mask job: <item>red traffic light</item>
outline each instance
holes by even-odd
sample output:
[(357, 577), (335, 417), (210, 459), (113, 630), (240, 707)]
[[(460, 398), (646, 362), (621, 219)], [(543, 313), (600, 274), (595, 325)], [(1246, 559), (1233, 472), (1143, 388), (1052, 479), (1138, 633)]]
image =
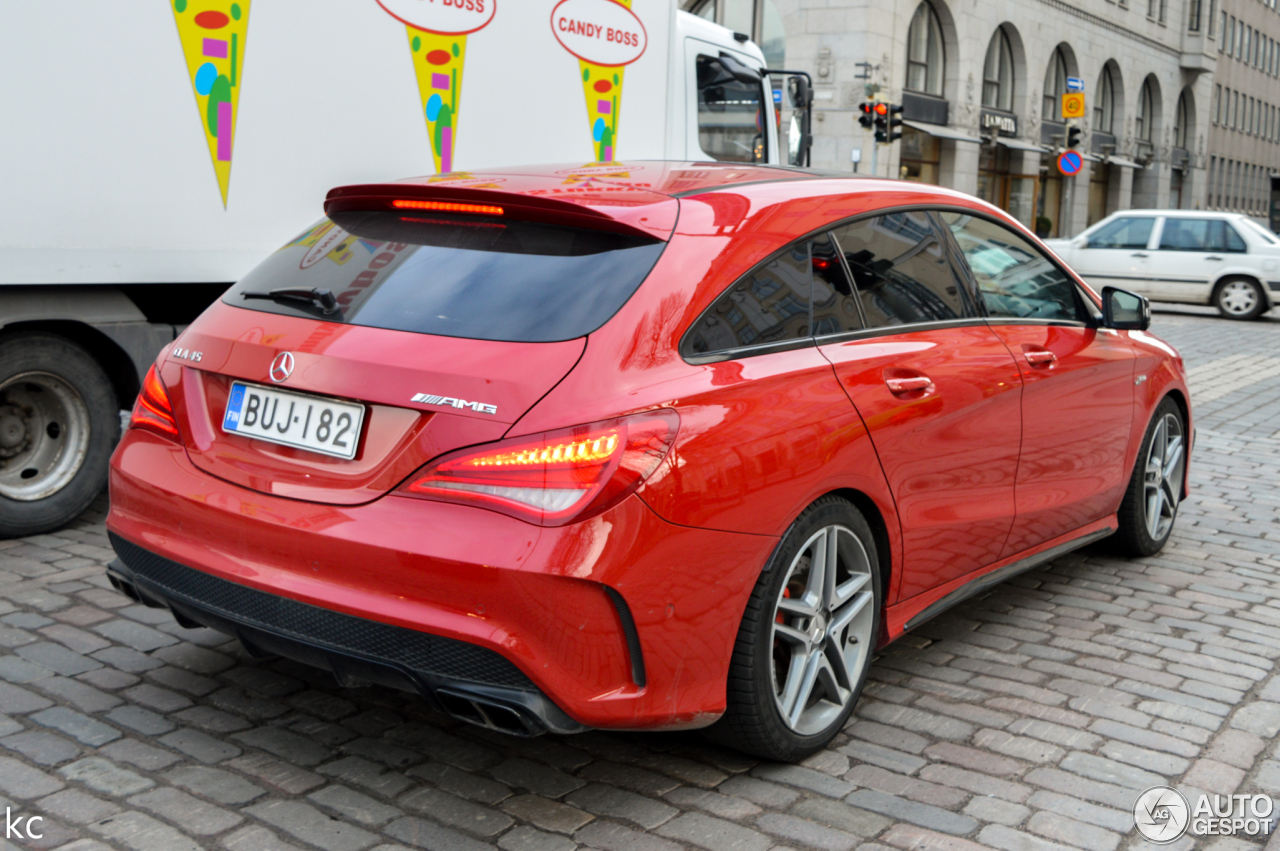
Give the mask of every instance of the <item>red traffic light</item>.
[(889, 108), (887, 104), (883, 102), (878, 102), (874, 104), (874, 110), (876, 114), (883, 116), (887, 115), (889, 111)]

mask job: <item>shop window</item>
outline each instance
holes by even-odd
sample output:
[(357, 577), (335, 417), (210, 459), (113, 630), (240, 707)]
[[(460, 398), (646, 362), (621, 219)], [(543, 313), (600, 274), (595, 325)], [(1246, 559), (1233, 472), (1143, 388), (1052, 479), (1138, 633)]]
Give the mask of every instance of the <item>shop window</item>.
[(900, 177), (906, 180), (937, 185), (940, 179), (940, 143), (936, 136), (905, 126), (902, 132), (900, 155)]
[(982, 103), (984, 107), (1011, 112), (1013, 108), (1014, 92), (1014, 79), (1013, 54), (1010, 40), (1004, 28), (1000, 27), (996, 31), (989, 45), (984, 64)]
[(942, 31), (938, 16), (932, 5), (926, 0), (917, 7), (909, 26), (907, 42), (908, 52), (908, 64), (906, 89), (940, 97), (943, 93), (944, 83), (944, 53)]

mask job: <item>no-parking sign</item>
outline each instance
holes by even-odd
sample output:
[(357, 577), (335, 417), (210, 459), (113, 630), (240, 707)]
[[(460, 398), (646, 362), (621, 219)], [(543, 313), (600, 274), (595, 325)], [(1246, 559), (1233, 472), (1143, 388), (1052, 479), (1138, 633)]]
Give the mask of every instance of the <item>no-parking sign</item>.
[(1072, 150), (1068, 150), (1060, 154), (1057, 160), (1057, 165), (1060, 172), (1065, 176), (1075, 176), (1082, 170), (1083, 164), (1083, 157), (1078, 151)]

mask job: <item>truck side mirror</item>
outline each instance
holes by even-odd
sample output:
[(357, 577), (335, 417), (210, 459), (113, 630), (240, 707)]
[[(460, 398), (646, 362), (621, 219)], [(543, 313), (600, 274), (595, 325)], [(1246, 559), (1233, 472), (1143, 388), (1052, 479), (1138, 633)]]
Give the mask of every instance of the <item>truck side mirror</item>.
[(812, 102), (812, 90), (807, 79), (799, 75), (788, 77), (787, 84), (791, 101), (795, 109), (804, 109), (810, 106)]
[(1119, 330), (1147, 330), (1151, 322), (1150, 303), (1145, 297), (1122, 289), (1107, 286), (1103, 288), (1101, 295), (1103, 303), (1103, 327)]

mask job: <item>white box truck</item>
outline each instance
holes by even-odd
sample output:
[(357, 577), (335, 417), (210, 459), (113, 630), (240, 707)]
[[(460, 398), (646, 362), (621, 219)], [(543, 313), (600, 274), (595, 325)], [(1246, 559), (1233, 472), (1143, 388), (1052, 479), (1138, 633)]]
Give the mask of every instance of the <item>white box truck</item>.
[[(571, 162), (610, 171), (628, 158), (806, 164), (809, 87), (804, 74), (765, 71), (762, 52), (745, 37), (675, 9), (674, 0), (158, 0), (121, 3), (68, 0), (11, 4), (6, 14), (0, 153), (0, 538), (53, 530), (81, 513), (102, 489), (122, 409), (132, 405), (144, 373), (159, 351), (232, 283), (319, 213), (329, 187), (429, 173), (465, 183), (468, 169), (534, 162)], [(774, 85), (787, 92), (793, 113), (789, 132), (779, 134)]]

